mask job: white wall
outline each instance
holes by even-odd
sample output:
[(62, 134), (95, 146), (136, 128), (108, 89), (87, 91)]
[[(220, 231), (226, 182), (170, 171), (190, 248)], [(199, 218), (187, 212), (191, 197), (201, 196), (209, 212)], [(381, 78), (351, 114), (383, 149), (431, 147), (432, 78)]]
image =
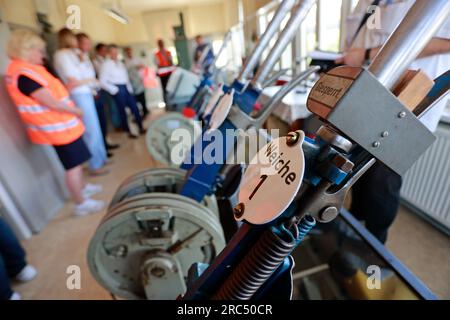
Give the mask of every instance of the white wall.
[[(225, 33), (230, 27), (238, 22), (238, 0), (224, 0), (220, 3), (187, 6), (177, 9), (170, 9), (130, 14), (131, 21), (130, 25), (124, 25), (107, 16), (101, 8), (101, 1), (81, 0), (0, 0), (2, 17), (7, 22), (37, 29), (36, 12), (39, 6), (46, 12), (55, 32), (65, 26), (67, 17), (66, 8), (70, 5), (76, 5), (80, 7), (81, 13), (81, 31), (88, 33), (94, 41), (99, 41), (109, 43), (113, 42), (123, 45), (148, 42), (152, 48), (158, 38), (163, 38), (167, 42), (171, 42), (174, 36), (172, 27), (180, 24), (179, 14), (181, 11), (184, 15), (187, 37), (192, 38), (198, 34), (218, 34)], [(268, 0), (245, 0), (249, 9), (257, 6), (254, 2), (266, 1)]]
[(95, 41), (110, 42), (117, 42), (115, 25), (121, 24), (106, 15), (97, 2), (86, 0), (49, 0), (45, 1), (23, 0), (0, 0), (0, 6), (2, 17), (6, 22), (32, 28), (38, 30), (39, 25), (37, 24), (36, 13), (40, 4), (45, 7), (49, 20), (55, 31), (65, 26), (66, 20), (68, 16), (65, 9), (70, 5), (76, 5), (80, 7), (81, 17), (81, 31), (88, 33)]
[(217, 3), (219, 4), (189, 6), (178, 9), (171, 9), (154, 11), (150, 11), (143, 14), (143, 19), (148, 33), (150, 45), (154, 46), (158, 38), (164, 39), (166, 43), (173, 43), (174, 35), (173, 30), (173, 26), (180, 25), (179, 13), (182, 12), (184, 17), (185, 26), (187, 38), (192, 38), (199, 34), (207, 34), (226, 33), (227, 27), (225, 11), (225, 7), (223, 3)]

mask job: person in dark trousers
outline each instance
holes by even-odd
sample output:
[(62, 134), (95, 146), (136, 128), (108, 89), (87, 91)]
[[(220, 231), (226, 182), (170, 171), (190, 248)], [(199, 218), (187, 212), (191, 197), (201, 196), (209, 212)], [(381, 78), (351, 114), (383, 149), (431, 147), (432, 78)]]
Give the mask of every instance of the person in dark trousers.
[(135, 99), (132, 93), (133, 91), (126, 67), (118, 57), (118, 47), (115, 45), (110, 45), (109, 50), (109, 58), (103, 64), (100, 71), (99, 80), (103, 89), (107, 90), (113, 97), (117, 105), (121, 121), (122, 128), (128, 133), (130, 138), (134, 139), (139, 138), (131, 132), (129, 126), (126, 112), (126, 108), (129, 108), (133, 115), (136, 123), (138, 125), (140, 134), (145, 134), (146, 131), (143, 127), (142, 119)]
[(0, 216), (0, 300), (20, 300), (21, 296), (18, 292), (14, 292), (11, 286), (11, 279), (21, 282), (26, 282), (35, 278), (37, 274), (36, 268), (26, 263), (26, 254), (15, 235), (7, 223)]
[(173, 62), (172, 57), (170, 51), (165, 48), (164, 40), (160, 39), (157, 42), (158, 49), (155, 53), (155, 63), (157, 67), (157, 74), (160, 79), (162, 87), (164, 99), (164, 101), (167, 105), (166, 92), (166, 88), (171, 75), (174, 70), (173, 67)]
[[(107, 139), (108, 131), (108, 126), (107, 122), (106, 109), (108, 102), (113, 103), (112, 98), (107, 91), (100, 88), (97, 93), (95, 97), (96, 108), (102, 132), (105, 145), (108, 152), (108, 157), (112, 157), (112, 153), (109, 151), (121, 147), (117, 144), (109, 143)], [(96, 72), (97, 78), (98, 78), (101, 67), (108, 54), (108, 47), (102, 43), (98, 43), (95, 48), (96, 55), (92, 62), (94, 66)], [(79, 42), (79, 46), (82, 45), (83, 39), (83, 35), (76, 35)], [(115, 106), (111, 106), (110, 110), (116, 107)]]

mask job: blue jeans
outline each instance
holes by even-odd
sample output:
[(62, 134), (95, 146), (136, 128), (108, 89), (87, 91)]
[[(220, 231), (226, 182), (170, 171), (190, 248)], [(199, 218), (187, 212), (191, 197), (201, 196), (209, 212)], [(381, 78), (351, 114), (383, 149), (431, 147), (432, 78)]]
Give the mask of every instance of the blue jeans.
[(138, 107), (136, 103), (135, 97), (129, 93), (126, 85), (117, 85), (118, 89), (119, 89), (118, 93), (113, 96), (117, 106), (122, 123), (122, 127), (125, 131), (130, 132), (128, 124), (127, 117), (125, 109), (127, 106), (133, 114), (137, 124), (140, 130), (143, 130), (142, 119), (140, 115)]
[(13, 292), (10, 285), (10, 279), (17, 275), (26, 265), (25, 252), (15, 235), (7, 223), (0, 217), (0, 300), (8, 300), (11, 296)]
[(101, 168), (105, 163), (107, 159), (107, 154), (97, 113), (95, 102), (92, 93), (71, 94), (73, 100), (77, 106), (81, 108), (83, 112), (83, 122), (85, 126), (85, 131), (83, 138), (92, 156), (89, 161), (89, 165), (90, 169), (95, 170)]

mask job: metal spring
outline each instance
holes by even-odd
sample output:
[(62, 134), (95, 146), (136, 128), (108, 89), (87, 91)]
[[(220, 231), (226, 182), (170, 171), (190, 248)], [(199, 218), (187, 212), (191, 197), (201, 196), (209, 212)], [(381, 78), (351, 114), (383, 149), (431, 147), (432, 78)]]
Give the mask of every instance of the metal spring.
[(316, 224), (316, 220), (311, 216), (307, 215), (306, 216), (302, 218), (298, 225), (299, 236), (298, 237), (297, 242), (300, 243), (304, 238)]
[(298, 225), (294, 225), (291, 229), (294, 235), (289, 242), (281, 238), (270, 229), (266, 231), (238, 265), (219, 290), (212, 298), (214, 300), (249, 300), (259, 288), (269, 279), (272, 274), (311, 229), (315, 224), (314, 218), (308, 216), (302, 219)]

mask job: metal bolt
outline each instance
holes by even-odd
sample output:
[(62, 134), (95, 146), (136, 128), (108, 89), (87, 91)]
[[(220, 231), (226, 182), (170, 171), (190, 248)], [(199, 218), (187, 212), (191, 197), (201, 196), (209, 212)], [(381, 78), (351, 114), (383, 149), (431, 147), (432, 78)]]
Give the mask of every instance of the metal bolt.
[(127, 246), (123, 245), (122, 245), (120, 246), (116, 249), (116, 250), (114, 254), (115, 257), (125, 257), (127, 254)]
[(287, 145), (289, 146), (293, 146), (298, 142), (300, 135), (298, 132), (289, 132), (287, 138)]
[(381, 137), (384, 138), (388, 137), (389, 136), (389, 132), (387, 131), (385, 131), (381, 133)]
[(240, 203), (233, 209), (234, 213), (234, 217), (237, 219), (241, 218), (244, 213), (245, 209), (245, 205), (242, 203)]
[(380, 147), (381, 143), (378, 141), (374, 141), (376, 142), (373, 142), (372, 146), (373, 148), (377, 148)]
[(345, 157), (340, 154), (338, 154), (332, 159), (332, 163), (341, 170), (347, 173), (351, 171), (353, 169), (354, 165), (352, 162)]
[(339, 212), (337, 208), (333, 206), (334, 207), (328, 207), (322, 210), (322, 211), (320, 214), (320, 219), (325, 222), (328, 222), (336, 218)]
[(406, 112), (404, 111), (403, 111), (399, 113), (398, 116), (400, 118), (404, 118), (406, 116)]
[(152, 267), (151, 274), (154, 275), (156, 277), (160, 278), (164, 276), (165, 274), (165, 270), (163, 268), (159, 267), (154, 267), (153, 269)]

